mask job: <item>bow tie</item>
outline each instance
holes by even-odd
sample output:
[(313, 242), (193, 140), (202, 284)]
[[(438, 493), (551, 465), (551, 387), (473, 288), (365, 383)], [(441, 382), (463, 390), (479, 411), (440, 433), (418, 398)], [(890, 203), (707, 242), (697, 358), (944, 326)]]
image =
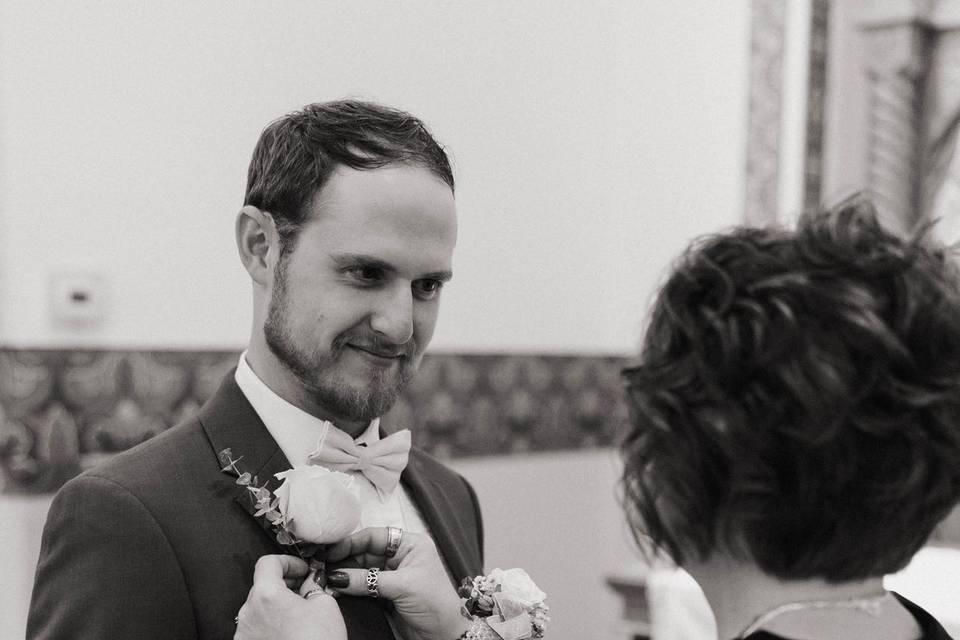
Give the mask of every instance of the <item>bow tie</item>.
[(349, 435), (333, 426), (330, 422), (324, 421), (323, 428), (315, 450), (308, 456), (307, 463), (322, 466), (330, 470), (344, 472), (359, 471), (376, 487), (381, 496), (389, 496), (394, 490), (399, 482), (400, 476), (408, 461), (411, 438), (409, 430), (402, 430), (367, 446), (361, 446), (355, 443)]

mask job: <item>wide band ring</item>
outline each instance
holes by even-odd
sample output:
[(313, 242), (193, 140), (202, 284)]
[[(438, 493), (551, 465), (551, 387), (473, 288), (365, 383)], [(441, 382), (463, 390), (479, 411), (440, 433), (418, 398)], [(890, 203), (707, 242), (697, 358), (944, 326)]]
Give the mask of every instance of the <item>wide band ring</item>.
[(366, 583), (366, 589), (369, 596), (373, 598), (379, 598), (380, 594), (378, 588), (380, 568), (371, 568), (367, 570)]
[(389, 526), (387, 529), (387, 541), (384, 553), (385, 557), (394, 557), (398, 551), (400, 546), (403, 534), (403, 530), (397, 527)]

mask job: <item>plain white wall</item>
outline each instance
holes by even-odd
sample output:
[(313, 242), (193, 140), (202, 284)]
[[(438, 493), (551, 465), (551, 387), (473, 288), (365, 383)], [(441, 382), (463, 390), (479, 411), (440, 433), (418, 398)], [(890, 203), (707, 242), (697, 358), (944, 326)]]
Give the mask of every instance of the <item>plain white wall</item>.
[(469, 480), (478, 493), (485, 521), (486, 569), (520, 567), (526, 569), (547, 595), (551, 619), (547, 637), (573, 640), (621, 640), (622, 603), (606, 585), (606, 577), (635, 569), (640, 557), (634, 546), (615, 493), (615, 487), (622, 468), (615, 450), (599, 449), (594, 451), (523, 455), (508, 457), (467, 459), (452, 462), (452, 466)]
[(26, 622), (35, 568), (41, 545), (41, 533), (52, 496), (0, 496), (0, 548), (4, 550), (0, 557), (0, 640), (22, 640), (25, 636)]
[[(6, 0), (0, 8), (0, 344), (11, 347), (240, 348), (249, 333), (249, 286), (235, 254), (231, 228), (244, 191), (246, 165), (261, 128), (275, 117), (313, 101), (356, 95), (407, 109), (422, 117), (454, 156), (461, 226), (454, 281), (446, 290), (434, 350), (452, 352), (631, 353), (639, 336), (640, 318), (668, 262), (691, 237), (739, 222), (744, 179), (750, 3), (707, 0), (611, 2), (520, 0), (450, 3), (404, 1), (136, 3)], [(555, 640), (581, 639), (585, 614), (612, 624), (620, 603), (602, 584), (619, 562), (634, 562), (613, 498), (609, 450), (456, 461), (478, 487), (486, 514), (489, 565), (526, 566), (552, 595)], [(21, 635), (46, 498), (21, 499), (0, 497), (0, 538), (6, 557), (19, 560), (0, 577), (0, 618), (13, 638)], [(109, 293), (107, 312), (100, 325), (67, 328), (51, 321), (48, 297), (51, 273), (90, 272), (104, 277)], [(510, 503), (504, 489), (517, 488)]]
[[(568, 2), (500, 0), (479, 3), (393, 2), (256, 2), (148, 3), (7, 0), (0, 10), (0, 342), (17, 346), (239, 347), (249, 334), (249, 286), (235, 254), (231, 225), (243, 195), (246, 164), (260, 130), (272, 119), (305, 103), (351, 95), (379, 100), (418, 113), (452, 151), (456, 163), (461, 229), (454, 281), (447, 290), (434, 348), (451, 351), (629, 352), (637, 341), (639, 318), (666, 263), (691, 236), (737, 222), (741, 209), (745, 141), (749, 27), (748, 2)], [(100, 273), (110, 293), (105, 320), (94, 328), (59, 327), (51, 323), (47, 293), (52, 272)]]

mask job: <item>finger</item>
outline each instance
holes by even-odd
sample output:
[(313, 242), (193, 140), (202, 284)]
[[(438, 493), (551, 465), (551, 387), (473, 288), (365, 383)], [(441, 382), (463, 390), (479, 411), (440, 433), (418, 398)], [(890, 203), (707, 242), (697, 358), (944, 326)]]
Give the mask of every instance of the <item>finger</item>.
[(365, 554), (383, 556), (387, 541), (387, 532), (385, 527), (369, 527), (354, 533), (329, 548), (326, 557), (328, 561), (336, 562), (351, 556), (359, 556)]
[[(305, 595), (304, 598), (312, 603), (311, 606), (317, 606), (328, 607), (333, 603), (335, 607), (335, 600), (333, 596), (324, 589), (318, 588), (314, 588)], [(321, 601), (327, 601), (320, 604)]]
[[(340, 594), (355, 596), (370, 596), (367, 586), (368, 569), (338, 569), (336, 573), (346, 574), (348, 582), (345, 586), (334, 586), (334, 582), (339, 585), (343, 583), (328, 579), (328, 589)], [(377, 590), (381, 598), (393, 600), (402, 595), (403, 576), (401, 571), (379, 571)]]
[(290, 578), (301, 578), (307, 574), (309, 570), (307, 563), (301, 559), (292, 556), (282, 555), (268, 555), (260, 557), (255, 565), (254, 576), (254, 584), (276, 582)]
[(249, 606), (247, 602), (244, 603), (239, 610), (235, 619), (235, 624), (239, 625), (245, 622), (246, 616), (247, 611)]
[(365, 566), (377, 566), (395, 569), (401, 565), (403, 560), (410, 551), (423, 543), (424, 539), (423, 534), (403, 532), (400, 544), (394, 557), (387, 558), (385, 554), (388, 538), (387, 528), (381, 527), (364, 529), (340, 541), (328, 549), (326, 559), (330, 562), (337, 562), (348, 557), (357, 557), (360, 563)]
[(317, 588), (324, 588), (326, 585), (326, 573), (322, 570), (311, 570), (307, 576), (299, 586), (299, 592), (301, 596), (303, 596)]

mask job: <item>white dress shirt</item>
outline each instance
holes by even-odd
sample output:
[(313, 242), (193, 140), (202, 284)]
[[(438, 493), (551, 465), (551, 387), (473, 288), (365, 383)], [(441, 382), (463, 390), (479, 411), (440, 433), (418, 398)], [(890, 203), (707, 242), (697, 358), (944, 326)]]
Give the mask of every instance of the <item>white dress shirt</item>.
[[(236, 382), (292, 466), (305, 464), (309, 454), (315, 451), (323, 420), (309, 414), (283, 399), (267, 386), (253, 371), (247, 362), (245, 350), (240, 357), (235, 376)], [(402, 484), (398, 484), (393, 493), (382, 498), (373, 484), (361, 472), (348, 472), (356, 477), (352, 487), (361, 505), (361, 519), (360, 528), (395, 526), (411, 532), (430, 534), (421, 515)], [(372, 443), (380, 440), (379, 425), (381, 419), (375, 418), (361, 435), (354, 441), (358, 443)]]

